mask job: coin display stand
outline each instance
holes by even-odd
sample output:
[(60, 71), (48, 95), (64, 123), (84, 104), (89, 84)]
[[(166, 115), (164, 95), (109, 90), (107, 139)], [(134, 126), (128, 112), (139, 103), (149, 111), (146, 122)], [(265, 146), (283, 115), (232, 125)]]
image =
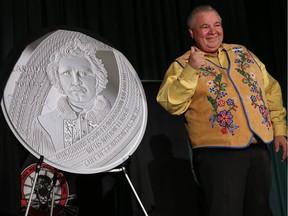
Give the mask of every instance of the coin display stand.
[[(119, 167), (121, 168), (115, 168), (107, 172), (123, 172), (124, 175), (135, 197), (143, 212), (145, 216), (148, 216), (148, 214), (137, 193), (126, 171), (125, 163), (124, 163)], [(30, 194), (29, 199), (25, 212), (25, 216), (28, 216), (29, 214), (29, 210), (31, 205), (32, 199), (35, 189), (35, 187), (37, 183), (38, 176), (40, 172), (42, 163), (43, 163), (44, 156), (41, 155), (37, 163), (33, 183)], [(55, 193), (55, 188), (54, 190), (57, 180), (57, 170), (58, 169), (54, 168), (53, 182), (51, 190), (52, 192), (51, 203), (50, 212), (50, 216), (53, 216), (54, 201)]]

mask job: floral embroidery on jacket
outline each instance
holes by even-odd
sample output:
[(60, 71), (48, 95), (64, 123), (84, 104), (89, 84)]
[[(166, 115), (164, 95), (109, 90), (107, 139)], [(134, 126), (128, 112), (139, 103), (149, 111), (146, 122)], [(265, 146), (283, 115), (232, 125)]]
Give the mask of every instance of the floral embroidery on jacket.
[(214, 77), (214, 80), (210, 80), (206, 83), (209, 88), (209, 92), (216, 96), (207, 96), (207, 100), (211, 103), (212, 107), (212, 114), (209, 119), (213, 128), (217, 122), (222, 129), (221, 130), (222, 134), (226, 134), (230, 133), (230, 134), (234, 135), (234, 131), (240, 127), (238, 125), (234, 124), (233, 120), (233, 116), (232, 112), (236, 112), (238, 107), (235, 102), (232, 98), (224, 99), (227, 95), (226, 89), (228, 85), (224, 82), (222, 82), (222, 74), (216, 72), (214, 68), (210, 66), (200, 69), (202, 73), (199, 76)]
[(251, 96), (250, 95), (251, 105), (260, 112), (263, 118), (262, 120), (262, 124), (266, 125), (268, 130), (272, 125), (269, 119), (269, 110), (264, 101), (262, 89), (260, 88), (258, 83), (256, 79), (256, 75), (252, 73), (246, 72), (246, 70), (250, 68), (250, 64), (254, 64), (254, 62), (251, 58), (251, 56), (247, 53), (249, 52), (245, 52), (240, 48), (235, 48), (233, 49), (234, 53), (238, 55), (238, 57), (235, 61), (237, 68), (234, 69), (243, 76), (242, 83), (246, 85), (250, 88)]

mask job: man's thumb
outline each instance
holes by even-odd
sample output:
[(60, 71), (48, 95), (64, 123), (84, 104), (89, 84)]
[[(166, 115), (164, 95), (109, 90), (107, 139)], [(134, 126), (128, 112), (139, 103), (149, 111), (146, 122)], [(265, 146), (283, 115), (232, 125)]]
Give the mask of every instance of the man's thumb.
[(192, 46), (191, 49), (191, 53), (197, 52), (196, 51), (196, 50), (194, 46)]

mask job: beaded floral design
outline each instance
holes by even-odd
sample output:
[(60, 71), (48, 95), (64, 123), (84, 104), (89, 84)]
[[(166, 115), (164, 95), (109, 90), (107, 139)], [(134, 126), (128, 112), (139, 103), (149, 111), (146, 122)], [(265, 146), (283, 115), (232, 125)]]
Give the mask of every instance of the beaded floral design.
[(221, 128), (222, 134), (229, 134), (234, 135), (234, 131), (240, 127), (238, 125), (234, 124), (233, 119), (233, 113), (237, 111), (238, 106), (235, 103), (234, 99), (231, 98), (225, 99), (227, 95), (226, 89), (227, 87), (227, 83), (223, 82), (221, 73), (217, 73), (213, 67), (209, 66), (201, 68), (201, 76), (210, 77), (215, 78), (212, 80), (208, 80), (206, 84), (209, 88), (209, 92), (214, 96), (208, 95), (207, 99), (212, 106), (212, 115), (208, 118), (213, 128), (218, 124)]
[(243, 76), (242, 83), (246, 85), (250, 88), (251, 96), (250, 94), (251, 105), (260, 112), (263, 118), (262, 119), (262, 124), (266, 125), (268, 129), (272, 126), (270, 121), (269, 118), (269, 110), (264, 101), (262, 89), (260, 88), (258, 83), (256, 79), (256, 75), (252, 73), (246, 72), (246, 70), (250, 68), (250, 64), (254, 64), (254, 62), (251, 58), (251, 56), (246, 52), (242, 52), (244, 51), (240, 48), (234, 48), (233, 50), (238, 56), (238, 57), (235, 61), (237, 68), (234, 69)]

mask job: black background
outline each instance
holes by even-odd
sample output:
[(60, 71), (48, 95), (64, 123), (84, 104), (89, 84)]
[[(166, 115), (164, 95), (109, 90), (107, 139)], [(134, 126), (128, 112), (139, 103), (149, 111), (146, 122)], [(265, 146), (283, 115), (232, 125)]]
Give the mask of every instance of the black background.
[[(210, 4), (217, 9), (222, 17), (224, 32), (224, 43), (239, 43), (245, 45), (263, 61), (271, 75), (277, 79), (282, 87), (285, 105), (287, 100), (287, 0), (268, 0), (264, 1), (248, 0), (217, 0), (211, 1), (195, 0), (77, 0), (2, 0), (0, 4), (0, 62), (1, 89), (2, 91), (11, 72), (11, 67), (24, 47), (44, 32), (62, 27), (76, 29), (83, 29), (102, 37), (114, 47), (124, 54), (134, 67), (143, 83), (148, 101), (149, 116), (146, 132), (141, 144), (126, 165), (130, 176), (144, 205), (151, 216), (188, 215), (203, 215), (202, 193), (193, 180), (191, 172), (187, 144), (181, 117), (171, 116), (162, 109), (155, 101), (156, 94), (165, 72), (172, 60), (188, 50), (193, 42), (189, 37), (186, 25), (186, 19), (190, 11), (199, 4)], [(66, 174), (78, 197), (74, 205), (79, 207), (79, 215), (144, 215), (122, 173), (104, 173), (92, 175), (76, 175)], [(12, 133), (1, 112), (0, 141), (0, 190), (1, 194), (0, 207), (0, 215), (18, 215), (20, 210), (20, 173), (29, 155)], [(284, 216), (286, 201), (279, 198), (274, 200), (275, 216)], [(276, 187), (285, 196), (287, 191), (283, 184), (278, 183)], [(286, 164), (274, 164), (277, 170), (285, 169)]]

